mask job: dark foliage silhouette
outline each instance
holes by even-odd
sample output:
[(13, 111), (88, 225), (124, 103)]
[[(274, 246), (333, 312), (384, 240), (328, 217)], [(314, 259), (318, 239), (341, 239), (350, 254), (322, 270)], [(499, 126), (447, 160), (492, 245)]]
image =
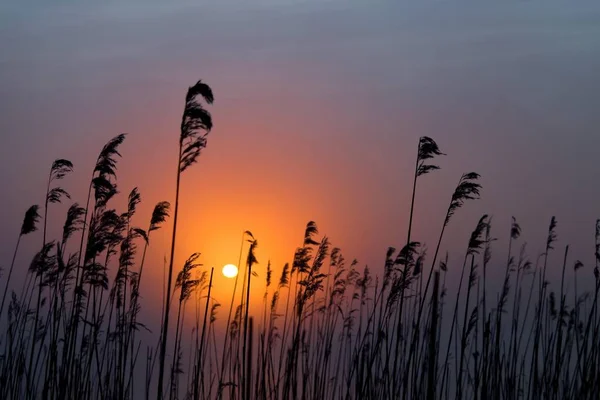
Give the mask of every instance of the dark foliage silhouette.
[[(570, 247), (559, 248), (557, 219), (552, 216), (541, 256), (530, 260), (521, 227), (513, 216), (507, 233), (508, 253), (498, 264), (495, 260), (491, 217), (483, 214), (476, 224), (458, 261), (440, 253), (446, 230), (466, 202), (478, 199), (482, 191), (477, 172), (463, 173), (450, 199), (431, 260), (425, 243), (415, 240), (412, 233), (415, 207), (420, 206), (417, 195), (418, 179), (441, 168), (432, 160), (444, 154), (432, 138), (419, 137), (414, 173), (407, 234), (398, 247), (386, 247), (381, 271), (348, 259), (310, 220), (288, 262), (281, 267), (257, 260), (258, 241), (250, 231), (242, 232), (239, 254), (240, 276), (235, 278), (226, 320), (220, 326), (220, 304), (212, 297), (214, 269), (204, 268), (200, 251), (193, 253), (177, 268), (175, 255), (181, 174), (198, 161), (214, 123), (204, 104), (213, 104), (212, 88), (200, 81), (188, 89), (181, 123), (174, 203), (157, 202), (143, 228), (135, 225), (143, 198), (137, 187), (128, 192), (124, 211), (116, 210), (118, 161), (125, 134), (116, 135), (101, 150), (91, 174), (86, 204), (71, 203), (55, 239), (47, 208), (72, 199), (59, 183), (75, 171), (70, 161), (58, 158), (51, 167), (41, 208), (35, 205), (26, 210), (8, 272), (0, 277), (4, 288), (0, 310), (0, 399), (135, 399), (139, 398), (200, 399), (495, 399), (596, 399), (600, 397), (600, 321), (598, 308), (600, 289), (600, 219), (595, 224), (595, 264), (593, 269), (570, 256)], [(173, 214), (169, 257), (164, 260), (165, 287), (160, 328), (146, 326), (141, 317), (145, 294), (140, 291), (145, 268), (156, 268), (156, 260), (146, 259), (155, 234)], [(39, 230), (41, 238), (29, 262), (17, 258), (21, 240)], [(15, 269), (26, 276), (20, 289), (11, 280)], [(551, 268), (561, 273), (559, 285), (549, 282)], [(498, 284), (490, 283), (490, 271), (500, 265)], [(259, 279), (264, 279), (264, 291), (257, 293)], [(459, 285), (457, 289), (448, 286), (448, 277)], [(141, 337), (144, 330), (153, 342)]]

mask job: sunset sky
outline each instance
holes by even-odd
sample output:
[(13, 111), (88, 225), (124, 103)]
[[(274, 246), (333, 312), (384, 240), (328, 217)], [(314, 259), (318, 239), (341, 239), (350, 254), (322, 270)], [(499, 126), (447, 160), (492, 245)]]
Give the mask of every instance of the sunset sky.
[[(250, 230), (259, 241), (257, 272), (262, 279), (269, 258), (278, 272), (301, 242), (306, 221), (313, 220), (349, 260), (354, 258), (380, 272), (387, 246), (400, 247), (405, 239), (417, 140), (422, 134), (434, 138), (446, 156), (437, 160), (441, 169), (419, 180), (413, 237), (433, 248), (452, 192), (462, 172), (475, 171), (482, 175), (482, 200), (469, 203), (456, 214), (441, 248), (459, 257), (476, 222), (484, 212), (493, 215), (493, 234), (499, 238), (494, 255), (500, 269), (506, 258), (506, 239), (512, 214), (520, 222), (532, 258), (542, 251), (549, 219), (557, 215), (559, 247), (571, 243), (574, 256), (589, 266), (593, 263), (594, 221), (600, 214), (599, 153), (600, 143), (600, 3), (596, 1), (481, 1), (223, 0), (210, 2), (88, 2), (40, 1), (0, 5), (0, 180), (3, 186), (0, 201), (0, 267), (9, 265), (23, 215), (30, 204), (42, 204), (48, 170), (54, 158), (70, 158), (76, 171), (63, 182), (75, 200), (84, 204), (93, 163), (103, 144), (118, 133), (127, 132), (118, 173), (121, 195), (114, 205), (123, 208), (126, 194), (137, 185), (144, 199), (135, 222), (145, 228), (155, 202), (174, 199), (179, 125), (186, 89), (200, 78), (213, 88), (216, 103), (209, 107), (216, 124), (198, 164), (183, 174), (180, 237), (176, 260), (177, 269), (193, 251), (201, 252), (203, 265), (217, 267), (218, 296), (228, 293), (230, 283), (219, 274), (225, 263), (237, 263), (242, 231)], [(158, 306), (164, 256), (168, 254), (169, 224), (152, 241), (148, 278), (143, 284), (144, 297)], [(41, 240), (41, 234), (26, 239), (18, 260), (23, 271)], [(51, 209), (52, 232), (59, 232), (67, 204)]]

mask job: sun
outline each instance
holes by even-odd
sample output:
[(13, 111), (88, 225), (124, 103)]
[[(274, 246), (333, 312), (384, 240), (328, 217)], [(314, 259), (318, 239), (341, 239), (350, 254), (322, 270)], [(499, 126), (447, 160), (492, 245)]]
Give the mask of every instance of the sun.
[(235, 265), (231, 264), (228, 264), (224, 266), (222, 270), (223, 275), (228, 278), (232, 278), (236, 277), (238, 273), (238, 269)]

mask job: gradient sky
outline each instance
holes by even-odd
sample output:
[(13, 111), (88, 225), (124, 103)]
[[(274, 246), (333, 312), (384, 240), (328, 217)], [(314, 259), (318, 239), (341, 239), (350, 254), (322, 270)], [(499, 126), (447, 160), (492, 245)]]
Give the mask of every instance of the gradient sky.
[[(593, 262), (594, 221), (600, 216), (597, 154), (600, 147), (600, 3), (596, 1), (429, 1), (285, 0), (240, 1), (221, 0), (210, 2), (94, 2), (38, 1), (0, 5), (0, 211), (0, 265), (8, 266), (24, 212), (30, 204), (42, 203), (48, 170), (54, 158), (69, 158), (76, 170), (64, 183), (76, 201), (84, 202), (93, 163), (102, 145), (119, 132), (128, 132), (118, 176), (123, 195), (138, 185), (144, 201), (136, 220), (145, 227), (154, 203), (173, 199), (179, 123), (186, 89), (200, 78), (213, 87), (216, 100), (212, 108), (215, 126), (198, 164), (183, 175), (182, 221), (177, 263), (198, 250), (206, 266), (237, 262), (241, 232), (250, 229), (259, 241), (259, 274), (270, 258), (278, 270), (301, 242), (305, 223), (313, 219), (350, 260), (355, 257), (378, 272), (388, 246), (400, 246), (405, 239), (416, 144), (420, 135), (432, 136), (447, 156), (438, 160), (442, 169), (421, 179), (418, 187), (414, 238), (433, 246), (451, 195), (461, 173), (475, 170), (482, 175), (482, 200), (465, 205), (455, 216), (442, 247), (461, 257), (470, 232), (483, 212), (492, 214), (498, 270), (506, 258), (506, 239), (512, 214), (520, 222), (533, 259), (542, 250), (550, 217), (557, 215), (559, 247), (571, 243), (573, 254), (588, 266)], [(151, 250), (152, 268), (142, 290), (153, 294), (161, 287), (163, 255), (168, 253), (168, 228), (157, 234)], [(18, 261), (26, 265), (41, 238), (30, 236)], [(67, 205), (54, 208), (49, 223), (61, 227)], [(226, 283), (222, 277), (216, 283), (226, 293)]]

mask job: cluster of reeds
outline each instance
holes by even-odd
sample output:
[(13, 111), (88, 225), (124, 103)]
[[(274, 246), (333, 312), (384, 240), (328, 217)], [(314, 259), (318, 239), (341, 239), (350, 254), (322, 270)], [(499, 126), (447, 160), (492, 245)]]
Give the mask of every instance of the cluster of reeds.
[[(187, 91), (180, 132), (170, 256), (166, 262), (166, 286), (160, 329), (152, 343), (143, 342), (137, 331), (147, 328), (139, 318), (141, 306), (140, 284), (152, 235), (171, 214), (171, 204), (165, 201), (156, 204), (145, 230), (131, 224), (142, 197), (136, 187), (130, 191), (126, 211), (120, 212), (110, 207), (117, 192), (116, 176), (119, 147), (127, 136), (119, 134), (102, 148), (92, 172), (86, 204), (69, 206), (60, 238), (48, 239), (48, 208), (71, 197), (59, 184), (74, 169), (70, 161), (58, 158), (51, 166), (42, 209), (35, 204), (26, 211), (9, 269), (4, 273), (0, 319), (0, 399), (128, 399), (153, 397), (175, 399), (404, 399), (470, 398), (481, 399), (551, 398), (600, 399), (600, 321), (598, 311), (600, 284), (600, 219), (596, 223), (596, 264), (592, 274), (581, 262), (570, 260), (567, 245), (560, 266), (553, 261), (557, 222), (552, 217), (543, 255), (530, 262), (518, 223), (514, 218), (508, 233), (508, 258), (499, 264), (505, 275), (499, 291), (487, 279), (492, 257), (492, 220), (482, 215), (469, 238), (460, 264), (450, 265), (449, 256), (439, 257), (445, 231), (461, 207), (481, 194), (478, 173), (463, 173), (450, 199), (433, 255), (429, 260), (423, 245), (412, 238), (413, 215), (419, 178), (440, 168), (430, 161), (443, 154), (431, 137), (419, 138), (412, 187), (412, 197), (407, 237), (400, 250), (388, 248), (380, 277), (354, 260), (349, 262), (325, 235), (320, 238), (316, 223), (310, 221), (290, 263), (275, 277), (270, 263), (257, 274), (257, 240), (250, 231), (243, 232), (240, 260), (244, 259), (242, 274), (236, 278), (224, 328), (217, 325), (218, 302), (211, 297), (213, 271), (202, 267), (200, 253), (193, 253), (179, 269), (174, 265), (181, 176), (196, 162), (212, 128), (212, 118), (202, 103), (213, 103), (212, 89), (200, 80)], [(10, 286), (13, 277), (19, 245), (42, 225), (41, 245), (29, 265), (21, 289)], [(547, 270), (559, 267), (563, 270), (559, 287), (547, 282)], [(579, 293), (578, 276), (583, 272), (594, 285)], [(448, 297), (447, 275), (458, 281), (458, 289)], [(251, 282), (265, 278), (265, 293), (257, 294)], [(185, 322), (189, 301), (195, 305), (194, 322)], [(260, 302), (260, 314), (251, 315), (250, 302)], [(573, 279), (573, 286), (567, 284), (567, 270)]]

